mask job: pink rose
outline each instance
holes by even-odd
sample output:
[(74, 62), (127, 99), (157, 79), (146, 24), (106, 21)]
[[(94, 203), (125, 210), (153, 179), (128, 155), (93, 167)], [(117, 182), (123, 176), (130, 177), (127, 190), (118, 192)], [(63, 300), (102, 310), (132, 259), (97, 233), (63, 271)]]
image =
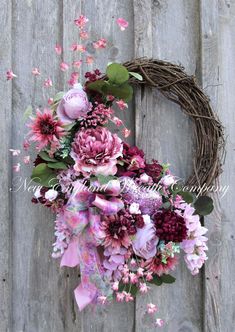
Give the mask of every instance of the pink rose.
[(98, 128), (81, 129), (75, 136), (72, 146), (71, 156), (75, 162), (74, 169), (79, 172), (82, 172), (84, 176), (91, 174), (114, 175), (118, 171), (116, 166), (118, 157), (122, 156), (122, 150), (123, 148), (121, 139), (115, 134), (112, 134), (107, 128), (103, 127), (96, 127)]
[(145, 224), (143, 228), (138, 228), (137, 232), (133, 241), (133, 249), (136, 255), (137, 255), (146, 259), (150, 259), (156, 255), (156, 247), (159, 240), (156, 234), (155, 228), (153, 223), (148, 215), (144, 215), (143, 217), (145, 222)]
[(73, 88), (66, 93), (60, 102), (60, 103), (57, 109), (57, 114), (60, 120), (65, 124), (69, 124), (78, 119), (84, 118), (91, 108), (91, 104), (88, 100), (87, 95), (80, 84), (75, 84)]

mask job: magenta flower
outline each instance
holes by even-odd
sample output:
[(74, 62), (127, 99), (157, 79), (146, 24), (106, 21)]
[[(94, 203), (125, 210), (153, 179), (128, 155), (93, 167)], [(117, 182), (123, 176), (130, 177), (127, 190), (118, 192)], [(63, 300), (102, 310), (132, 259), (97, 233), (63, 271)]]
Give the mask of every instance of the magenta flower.
[(137, 230), (137, 232), (133, 241), (133, 249), (136, 255), (137, 255), (146, 259), (150, 259), (156, 255), (156, 247), (159, 240), (157, 236), (156, 235), (156, 231), (154, 225), (151, 221), (149, 217), (150, 216), (145, 215), (144, 217), (145, 221), (145, 224), (143, 228)]
[(73, 142), (72, 147), (71, 155), (75, 162), (74, 169), (83, 173), (85, 176), (89, 174), (95, 174), (112, 175), (116, 174), (117, 170), (116, 164), (118, 157), (122, 156), (122, 141), (116, 134), (112, 134), (109, 130), (103, 127), (96, 127), (98, 128), (81, 129), (76, 135)]
[(31, 123), (28, 125), (31, 129), (30, 133), (28, 134), (32, 136), (28, 139), (34, 142), (38, 142), (37, 149), (41, 150), (43, 148), (50, 144), (57, 145), (59, 145), (59, 140), (63, 135), (64, 137), (64, 130), (62, 127), (62, 123), (61, 121), (54, 118), (52, 110), (48, 109), (45, 109), (43, 113), (39, 110), (37, 110), (36, 114), (36, 118), (33, 118)]
[(67, 92), (64, 96), (59, 105), (57, 110), (57, 114), (60, 119), (63, 123), (68, 124), (72, 123), (74, 120), (84, 118), (84, 117), (90, 109), (91, 105), (88, 100), (87, 96), (81, 85), (78, 84), (72, 89)]

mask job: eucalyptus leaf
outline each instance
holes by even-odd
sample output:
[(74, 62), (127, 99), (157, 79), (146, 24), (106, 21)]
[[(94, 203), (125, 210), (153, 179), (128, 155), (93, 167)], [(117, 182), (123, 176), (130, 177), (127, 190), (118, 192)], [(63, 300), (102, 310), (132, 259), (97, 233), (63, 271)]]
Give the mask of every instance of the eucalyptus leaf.
[(46, 163), (43, 163), (39, 164), (34, 168), (32, 172), (31, 179), (35, 182), (41, 184), (42, 186), (49, 187), (53, 187), (56, 183), (57, 185), (58, 181), (56, 177), (56, 173), (51, 169), (48, 167)]
[(162, 282), (161, 277), (160, 277), (156, 275), (154, 275), (152, 280), (148, 282), (157, 286), (161, 286), (162, 284)]
[(51, 162), (56, 162), (58, 161), (54, 158), (51, 158), (46, 151), (41, 151), (39, 154), (39, 155), (43, 160)]
[(127, 83), (125, 83), (119, 86), (112, 85), (112, 84), (104, 86), (103, 87), (102, 89), (105, 94), (110, 94), (117, 98), (122, 99), (127, 102), (131, 100), (133, 95), (133, 88)]
[(111, 175), (107, 176), (101, 175), (103, 174), (98, 174), (96, 177), (100, 184), (102, 185), (106, 184), (110, 181), (116, 179), (116, 177)]
[(103, 80), (98, 80), (94, 82), (92, 82), (87, 85), (90, 90), (97, 91), (100, 93), (103, 93), (102, 89), (104, 86), (104, 85), (108, 84)]
[(60, 169), (64, 170), (67, 169), (67, 165), (63, 162), (50, 162), (46, 165), (50, 168), (55, 169)]
[(118, 291), (121, 292), (125, 290), (126, 292), (130, 292), (132, 296), (136, 296), (136, 295), (138, 291), (138, 287), (136, 285), (132, 284), (125, 284), (121, 282), (119, 282), (119, 286)]
[(171, 204), (168, 200), (166, 203), (165, 201), (162, 205), (163, 208), (167, 210), (170, 209), (171, 205)]
[(117, 63), (113, 63), (107, 67), (106, 73), (110, 81), (115, 84), (120, 85), (128, 81), (129, 77), (129, 73), (127, 69), (122, 65)]
[(129, 74), (137, 79), (137, 80), (142, 81), (143, 81), (143, 79), (142, 75), (138, 74), (140, 73), (133, 72), (129, 72)]
[(213, 211), (214, 206), (213, 205), (213, 201), (210, 197), (206, 196), (201, 196), (195, 201), (194, 206), (195, 210), (195, 214), (198, 214), (202, 216), (205, 216), (209, 214)]
[(168, 274), (163, 274), (161, 277), (162, 282), (164, 283), (171, 284), (175, 282), (176, 278)]
[(31, 105), (29, 105), (24, 112), (23, 116), (23, 120), (26, 121), (31, 115), (32, 117), (32, 112), (33, 110)]
[(65, 94), (65, 92), (61, 91), (57, 93), (53, 99), (54, 104), (56, 102), (57, 102), (62, 99)]
[(193, 203), (195, 197), (194, 196), (191, 192), (184, 191), (180, 191), (178, 194), (182, 197), (185, 202), (189, 204), (192, 203)]

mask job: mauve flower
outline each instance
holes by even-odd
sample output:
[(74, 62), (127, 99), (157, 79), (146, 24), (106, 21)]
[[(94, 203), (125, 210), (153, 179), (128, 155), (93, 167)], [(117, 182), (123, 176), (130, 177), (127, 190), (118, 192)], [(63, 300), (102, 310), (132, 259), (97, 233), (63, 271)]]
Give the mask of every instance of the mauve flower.
[(80, 84), (76, 84), (73, 89), (69, 90), (64, 96), (60, 102), (60, 103), (57, 109), (57, 114), (61, 121), (66, 124), (70, 124), (71, 123), (75, 120), (80, 119), (85, 117), (87, 113), (91, 109), (91, 105), (89, 101), (88, 100), (87, 95)]
[(136, 255), (137, 255), (146, 259), (149, 259), (155, 256), (156, 252), (156, 247), (159, 240), (157, 236), (156, 235), (156, 231), (154, 225), (151, 221), (149, 216), (148, 215), (144, 215), (145, 224), (143, 228), (137, 230), (137, 232), (133, 241), (133, 249)]
[(103, 127), (96, 127), (98, 128), (81, 129), (76, 135), (73, 142), (72, 147), (71, 156), (75, 161), (74, 170), (82, 172), (85, 176), (88, 174), (93, 174), (112, 175), (116, 174), (117, 170), (116, 166), (118, 157), (122, 156), (122, 141), (116, 134), (112, 134), (107, 128)]

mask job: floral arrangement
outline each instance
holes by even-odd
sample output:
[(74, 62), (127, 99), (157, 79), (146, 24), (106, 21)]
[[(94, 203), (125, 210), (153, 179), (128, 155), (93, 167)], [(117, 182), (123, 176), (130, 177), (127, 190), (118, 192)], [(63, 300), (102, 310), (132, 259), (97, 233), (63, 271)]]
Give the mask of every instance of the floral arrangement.
[[(80, 311), (89, 304), (107, 304), (114, 298), (119, 302), (133, 301), (137, 293), (144, 295), (151, 292), (151, 288), (165, 283), (170, 284), (176, 280), (170, 274), (178, 263), (180, 252), (184, 253), (185, 263), (193, 275), (197, 274), (207, 258), (206, 253), (207, 247), (205, 234), (208, 230), (200, 223), (200, 215), (206, 215), (214, 209), (211, 200), (207, 197), (199, 197), (189, 192), (183, 191), (175, 176), (171, 174), (168, 164), (161, 164), (157, 160), (147, 161), (142, 150), (135, 146), (131, 146), (107, 127), (111, 123), (120, 128), (124, 139), (130, 135), (130, 131), (115, 114), (115, 108), (120, 112), (128, 109), (128, 101), (132, 99), (133, 89), (129, 82), (131, 76), (139, 80), (143, 79), (140, 75), (127, 70), (122, 64), (110, 63), (104, 76), (98, 69), (86, 73), (84, 85), (78, 83), (78, 74), (72, 73), (70, 80), (72, 87), (68, 92), (60, 92), (53, 98), (49, 98), (49, 105), (43, 110), (37, 110), (35, 115), (31, 115), (28, 125), (30, 129), (23, 147), (28, 148), (31, 142), (35, 143), (37, 155), (32, 172), (32, 178), (38, 185), (31, 202), (42, 204), (56, 213), (55, 230), (55, 239), (52, 256), (61, 259), (61, 266), (75, 267), (79, 266), (82, 280), (74, 292)], [(155, 326), (162, 326), (163, 320), (155, 316), (158, 307), (150, 300), (145, 310), (154, 318)], [(83, 38), (87, 38), (87, 33), (84, 29), (87, 19), (81, 15), (75, 22)], [(105, 48), (106, 41), (102, 39), (94, 44), (94, 48)], [(119, 19), (118, 23), (123, 31), (129, 24), (123, 19)], [(39, 69), (34, 68), (34, 75), (40, 75)], [(66, 63), (61, 63), (61, 70), (66, 70)], [(49, 87), (52, 82), (48, 79), (45, 83)], [(12, 150), (14, 155), (19, 155), (18, 150)], [(29, 164), (29, 155), (23, 160)], [(55, 51), (61, 53), (59, 44)]]

